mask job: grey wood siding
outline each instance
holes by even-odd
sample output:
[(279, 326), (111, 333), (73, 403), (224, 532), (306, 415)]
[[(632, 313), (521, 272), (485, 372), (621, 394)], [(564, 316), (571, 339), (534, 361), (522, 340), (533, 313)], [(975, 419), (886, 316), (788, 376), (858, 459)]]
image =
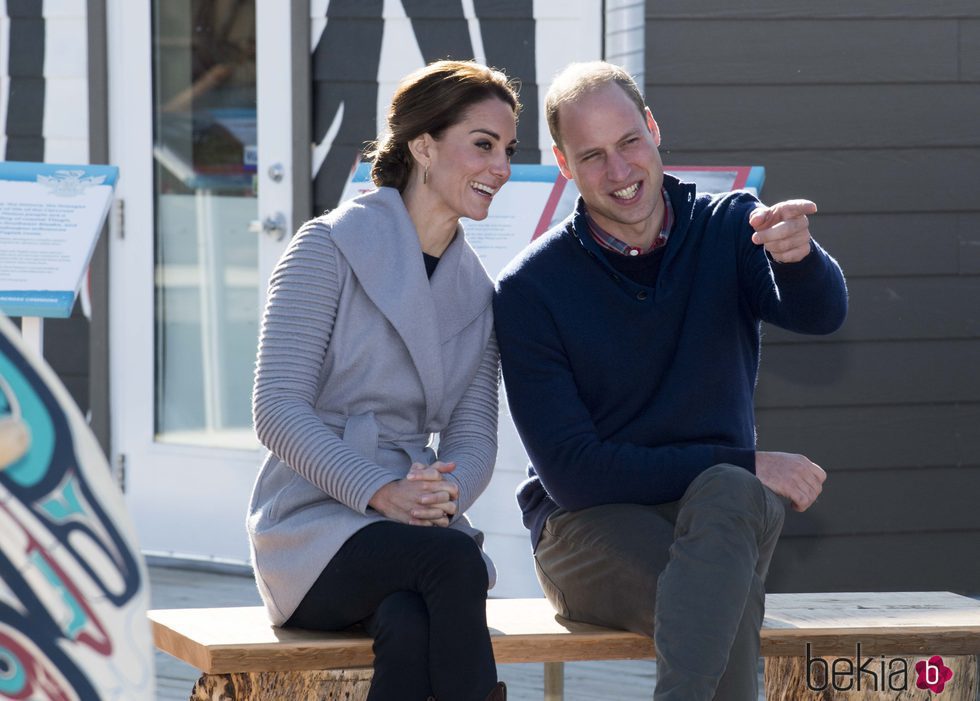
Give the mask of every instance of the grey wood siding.
[(910, 0), (834, 0), (815, 4), (798, 0), (754, 0), (736, 7), (724, 0), (658, 0), (646, 4), (646, 94), (662, 131), (665, 164), (765, 165), (765, 201), (804, 197), (817, 201), (820, 212), (810, 220), (815, 237), (843, 264), (852, 303), (845, 327), (830, 337), (805, 337), (766, 327), (757, 402), (758, 448), (804, 453), (827, 470), (830, 476), (818, 504), (806, 514), (791, 513), (767, 582), (771, 591), (942, 589), (980, 592), (980, 408), (980, 108), (980, 2), (923, 3)]

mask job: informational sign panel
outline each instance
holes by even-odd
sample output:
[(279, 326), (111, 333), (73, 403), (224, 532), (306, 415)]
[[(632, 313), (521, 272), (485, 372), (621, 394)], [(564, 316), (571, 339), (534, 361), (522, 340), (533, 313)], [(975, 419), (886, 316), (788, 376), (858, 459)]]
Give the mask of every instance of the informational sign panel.
[[(488, 217), (482, 221), (462, 220), (468, 242), (477, 252), (490, 276), (494, 277), (531, 241), (560, 222), (572, 212), (578, 195), (574, 182), (566, 180), (555, 165), (513, 164), (510, 180), (494, 197)], [(764, 181), (764, 168), (759, 166), (665, 166), (666, 172), (682, 180), (696, 183), (700, 192), (725, 192), (744, 188), (758, 195)], [(370, 176), (370, 164), (361, 162), (355, 170), (343, 193), (344, 200), (374, 189)]]
[(118, 172), (117, 167), (100, 165), (65, 165), (3, 161), (0, 165), (0, 311), (12, 316), (64, 318), (70, 316), (79, 287), (111, 203)]

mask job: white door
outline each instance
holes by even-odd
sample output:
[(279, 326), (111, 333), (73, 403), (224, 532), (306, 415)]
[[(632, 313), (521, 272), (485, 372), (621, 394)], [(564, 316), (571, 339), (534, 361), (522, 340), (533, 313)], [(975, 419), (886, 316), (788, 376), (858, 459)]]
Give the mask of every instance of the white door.
[(293, 229), (291, 10), (303, 3), (274, 0), (109, 0), (110, 159), (120, 167), (121, 231), (113, 231), (110, 253), (110, 328), (113, 455), (124, 466), (126, 496), (144, 551), (240, 562), (248, 560), (244, 515), (261, 454), (251, 427), (250, 394), (259, 320), (268, 276)]

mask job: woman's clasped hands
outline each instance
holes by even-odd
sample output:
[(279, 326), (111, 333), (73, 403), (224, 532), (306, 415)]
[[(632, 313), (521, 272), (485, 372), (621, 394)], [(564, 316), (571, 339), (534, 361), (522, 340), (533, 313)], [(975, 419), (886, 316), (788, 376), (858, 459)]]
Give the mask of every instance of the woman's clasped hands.
[(456, 463), (437, 461), (427, 466), (421, 463), (413, 463), (405, 479), (390, 482), (377, 491), (368, 504), (387, 518), (411, 525), (424, 526), (448, 526), (456, 512), (459, 493), (458, 485), (454, 481), (446, 479), (446, 475), (455, 469)]

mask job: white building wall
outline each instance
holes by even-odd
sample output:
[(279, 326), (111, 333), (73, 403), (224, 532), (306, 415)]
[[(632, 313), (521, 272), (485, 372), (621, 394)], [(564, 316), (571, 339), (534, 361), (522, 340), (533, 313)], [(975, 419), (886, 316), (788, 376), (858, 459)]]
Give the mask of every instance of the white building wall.
[(555, 163), (551, 154), (552, 141), (547, 128), (544, 111), (544, 98), (553, 77), (570, 62), (602, 59), (603, 37), (603, 0), (535, 0), (534, 5), (535, 15), (538, 19), (536, 38), (537, 44), (537, 74), (539, 78), (539, 121), (540, 147), (543, 155), (542, 162), (550, 164)]
[(613, 63), (623, 66), (633, 77), (642, 91), (644, 86), (645, 32), (644, 0), (605, 0), (605, 59)]
[(86, 0), (44, 0), (44, 14), (46, 29), (44, 72), (45, 80), (45, 108), (43, 120), (43, 131), (45, 142), (44, 158), (46, 162), (71, 163), (89, 163), (89, 153), (87, 31)]

